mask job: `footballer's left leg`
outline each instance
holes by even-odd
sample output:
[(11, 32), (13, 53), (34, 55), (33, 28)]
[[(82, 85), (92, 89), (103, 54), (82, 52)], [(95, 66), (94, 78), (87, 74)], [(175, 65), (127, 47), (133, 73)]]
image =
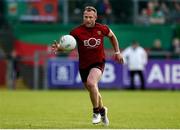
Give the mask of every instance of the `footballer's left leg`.
[(101, 122), (101, 116), (99, 111), (98, 102), (98, 93), (97, 93), (93, 91), (96, 91), (91, 88), (90, 87), (87, 83), (84, 83), (85, 86), (89, 93), (89, 94), (93, 108), (93, 115), (92, 122), (93, 124), (97, 124)]
[[(94, 107), (93, 111), (97, 111), (95, 110), (99, 111), (100, 115), (101, 115), (100, 118), (101, 116), (101, 121), (102, 121), (104, 125), (108, 126), (109, 125), (109, 121), (107, 113), (108, 113), (108, 111), (107, 107), (103, 106), (103, 103), (101, 95), (98, 88), (98, 81), (99, 81), (102, 74), (102, 73), (99, 72), (103, 72), (101, 70), (97, 68), (93, 68), (90, 72), (89, 76), (87, 77), (91, 79), (92, 77), (92, 79), (94, 78), (96, 79), (92, 80), (93, 81), (95, 80), (94, 85), (97, 87), (95, 87), (98, 93), (98, 98), (96, 94), (96, 98), (97, 97), (94, 103), (96, 103), (92, 106)], [(93, 92), (94, 95), (96, 92)], [(93, 85), (94, 84), (90, 85), (93, 86)], [(93, 100), (92, 103), (93, 105)], [(98, 105), (97, 103), (98, 100)]]
[(92, 68), (89, 73), (88, 77), (87, 78), (87, 83), (86, 81), (85, 85), (89, 92), (90, 97), (93, 107), (93, 116), (92, 123), (95, 124), (100, 123), (101, 121), (101, 116), (99, 110), (99, 99), (100, 99), (99, 97), (100, 93), (99, 95), (98, 83), (102, 74), (101, 70), (97, 68)]

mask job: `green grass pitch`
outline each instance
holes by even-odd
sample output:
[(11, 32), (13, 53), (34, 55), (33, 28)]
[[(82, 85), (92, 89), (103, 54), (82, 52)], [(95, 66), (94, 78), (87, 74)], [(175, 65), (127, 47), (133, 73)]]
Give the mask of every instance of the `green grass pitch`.
[(102, 98), (103, 96), (104, 103), (109, 109), (109, 114), (110, 124), (107, 128), (101, 124), (95, 125), (91, 124), (92, 110), (91, 104), (89, 98), (88, 92), (83, 90), (69, 90), (47, 91), (39, 91), (21, 90), (12, 91), (2, 90), (0, 93), (0, 128), (59, 128), (76, 128), (76, 129), (80, 128), (101, 129), (128, 128), (128, 129), (133, 128), (163, 128), (180, 128), (180, 91), (136, 91), (108, 90), (101, 90)]

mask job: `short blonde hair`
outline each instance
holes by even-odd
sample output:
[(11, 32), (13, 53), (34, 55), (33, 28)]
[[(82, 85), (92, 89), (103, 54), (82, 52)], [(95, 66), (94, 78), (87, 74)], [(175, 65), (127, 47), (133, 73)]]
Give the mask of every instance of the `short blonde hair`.
[(94, 11), (97, 15), (97, 9), (96, 11), (95, 7), (91, 6), (86, 6), (84, 10), (85, 11), (89, 11), (87, 12)]

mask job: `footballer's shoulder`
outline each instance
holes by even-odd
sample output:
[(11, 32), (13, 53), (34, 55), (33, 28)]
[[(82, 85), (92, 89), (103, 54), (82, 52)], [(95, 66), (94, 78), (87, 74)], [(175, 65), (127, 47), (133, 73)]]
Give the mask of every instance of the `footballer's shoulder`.
[(109, 30), (109, 28), (106, 24), (96, 23), (96, 28), (100, 29), (101, 30), (105, 30), (103, 29), (108, 30)]
[(105, 24), (97, 23), (96, 21), (96, 26), (99, 27), (104, 26), (108, 26)]

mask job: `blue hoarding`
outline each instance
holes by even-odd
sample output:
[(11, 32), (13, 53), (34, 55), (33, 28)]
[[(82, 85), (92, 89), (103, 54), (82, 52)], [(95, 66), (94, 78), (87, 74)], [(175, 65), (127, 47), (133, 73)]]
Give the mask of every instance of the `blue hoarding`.
[[(180, 89), (180, 61), (176, 60), (149, 60), (144, 72), (145, 76), (146, 89), (147, 88), (164, 89)], [(48, 84), (49, 88), (83, 88), (83, 86), (78, 69), (78, 61), (76, 60), (72, 60), (57, 58), (53, 59), (48, 60)], [(104, 72), (100, 81), (99, 86), (101, 88), (124, 88), (128, 87), (130, 82), (129, 79), (129, 75), (128, 70), (126, 65), (122, 65), (112, 60), (107, 60), (105, 66)], [(136, 75), (135, 82), (135, 83), (138, 87), (139, 83), (139, 79)]]
[[(76, 60), (70, 60), (58, 58), (59, 59), (50, 59), (48, 62), (48, 86), (51, 88), (64, 88), (62, 87), (71, 88), (82, 88), (83, 86), (79, 72), (78, 67), (78, 61)], [(115, 62), (108, 60), (110, 61), (106, 61), (105, 67), (103, 75), (99, 84), (100, 87), (105, 88), (116, 88), (122, 86), (122, 78), (121, 74), (122, 66), (119, 64)]]

